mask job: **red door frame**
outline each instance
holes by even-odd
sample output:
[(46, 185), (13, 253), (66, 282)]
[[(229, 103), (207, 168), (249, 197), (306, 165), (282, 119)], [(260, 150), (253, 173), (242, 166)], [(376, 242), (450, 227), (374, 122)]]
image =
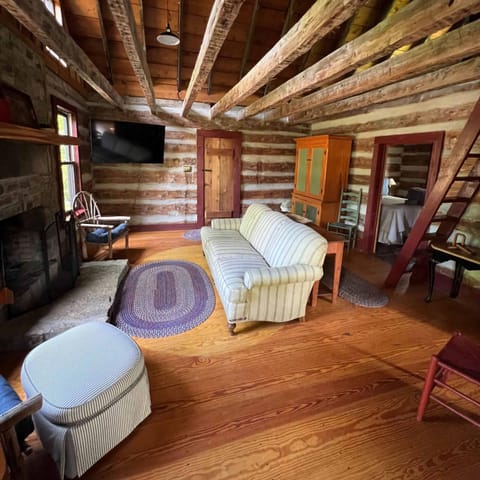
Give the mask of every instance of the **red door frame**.
[(431, 158), (427, 177), (426, 192), (426, 198), (427, 198), (437, 178), (440, 165), (443, 143), (445, 131), (437, 131), (431, 132), (374, 137), (374, 148), (366, 214), (365, 221), (364, 232), (362, 240), (362, 249), (369, 253), (373, 253), (375, 248), (376, 232), (379, 215), (381, 194), (385, 168), (387, 146), (401, 145), (432, 144)]
[(234, 180), (233, 178), (234, 210), (233, 215), (237, 218), (241, 216), (240, 191), (241, 154), (242, 138), (242, 133), (238, 132), (225, 131), (221, 130), (198, 130), (197, 133), (197, 229), (205, 224), (204, 215), (204, 206), (205, 202), (204, 195), (204, 171), (205, 165), (205, 138), (227, 138), (236, 140), (234, 147)]

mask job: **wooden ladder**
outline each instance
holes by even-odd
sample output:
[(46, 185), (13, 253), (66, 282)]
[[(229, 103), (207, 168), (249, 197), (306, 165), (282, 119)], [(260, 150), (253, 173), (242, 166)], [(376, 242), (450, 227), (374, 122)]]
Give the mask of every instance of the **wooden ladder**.
[[(434, 240), (447, 241), (480, 188), (480, 153), (472, 153), (471, 150), (480, 134), (480, 97), (472, 111), (470, 116), (451, 153), (445, 168), (441, 169), (438, 179), (428, 196), (418, 218), (406, 240), (384, 284), (385, 288), (392, 288), (396, 286), (401, 276), (420, 245)], [(446, 213), (441, 214), (439, 211), (443, 204), (451, 204)], [(427, 233), (431, 226), (439, 226), (434, 233)]]

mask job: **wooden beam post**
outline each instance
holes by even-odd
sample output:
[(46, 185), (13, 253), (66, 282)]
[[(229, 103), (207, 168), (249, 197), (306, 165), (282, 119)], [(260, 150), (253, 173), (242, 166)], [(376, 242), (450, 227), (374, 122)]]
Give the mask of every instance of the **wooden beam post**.
[(281, 71), (296, 59), (307, 51), (320, 39), (347, 20), (365, 0), (354, 0), (333, 2), (329, 0), (318, 0), (305, 14), (275, 45), (243, 78), (212, 107), (211, 112), (212, 118), (230, 109), (277, 75)]
[(417, 75), (422, 72), (428, 72), (443, 65), (447, 65), (476, 54), (480, 53), (480, 19), (434, 40), (423, 44), (401, 55), (396, 56), (342, 81), (297, 100), (293, 100), (288, 105), (266, 115), (266, 119), (271, 120), (290, 115), (294, 113), (304, 111), (348, 97), (375, 89)]
[(286, 82), (266, 96), (256, 101), (247, 107), (240, 113), (239, 118), (246, 118), (312, 90), (332, 81), (366, 63), (388, 55), (397, 48), (407, 43), (412, 43), (443, 27), (461, 20), (465, 17), (466, 12), (477, 13), (480, 9), (480, 2), (476, 0), (460, 0), (453, 2), (449, 0), (414, 0), (414, 1), (380, 23), (359, 37), (345, 45)]
[(43, 3), (37, 0), (0, 0), (0, 6), (3, 7), (39, 39), (43, 43), (52, 49), (76, 71), (78, 75), (106, 100), (113, 105), (123, 108), (123, 99), (84, 52), (56, 21), (46, 8)]
[(181, 113), (184, 117), (191, 108), (197, 94), (203, 86), (233, 23), (237, 16), (241, 7), (245, 0), (215, 0), (204, 35), (200, 49), (191, 77), (190, 81), (183, 104)]

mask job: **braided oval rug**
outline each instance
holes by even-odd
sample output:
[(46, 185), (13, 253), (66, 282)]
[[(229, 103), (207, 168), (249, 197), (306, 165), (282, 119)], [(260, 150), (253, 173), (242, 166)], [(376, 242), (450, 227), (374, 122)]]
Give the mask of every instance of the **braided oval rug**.
[(118, 328), (133, 336), (147, 338), (163, 337), (176, 335), (190, 330), (204, 322), (211, 314), (215, 306), (215, 295), (210, 281), (204, 270), (194, 263), (174, 260), (147, 263), (133, 268), (129, 273), (124, 283), (115, 322)]

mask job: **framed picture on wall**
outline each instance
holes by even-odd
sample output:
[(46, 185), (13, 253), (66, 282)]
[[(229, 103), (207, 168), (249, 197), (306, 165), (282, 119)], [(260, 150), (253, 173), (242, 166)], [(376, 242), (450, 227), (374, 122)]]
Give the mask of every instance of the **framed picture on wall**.
[(37, 119), (30, 96), (29, 95), (10, 86), (3, 83), (0, 86), (1, 121), (24, 126), (36, 128), (38, 125)]

